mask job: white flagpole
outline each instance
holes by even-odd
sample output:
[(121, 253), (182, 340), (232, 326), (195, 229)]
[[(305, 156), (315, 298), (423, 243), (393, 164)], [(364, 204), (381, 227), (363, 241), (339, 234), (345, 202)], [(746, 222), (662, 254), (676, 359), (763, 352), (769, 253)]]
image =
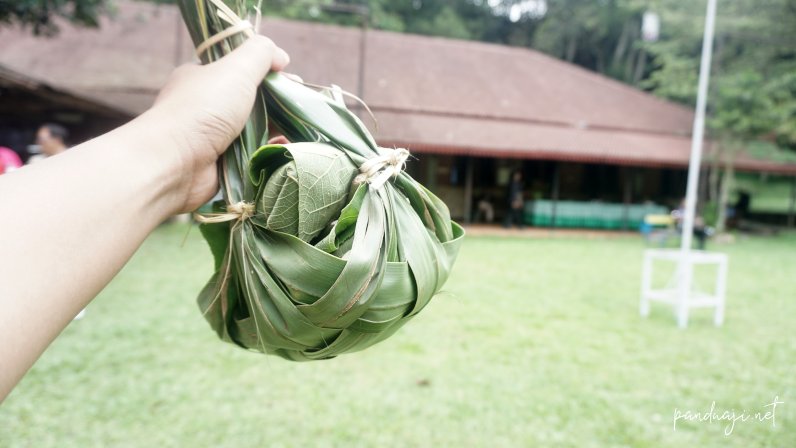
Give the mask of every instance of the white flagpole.
[(685, 255), (691, 250), (697, 198), (697, 192), (702, 154), (705, 116), (712, 54), (716, 8), (716, 0), (708, 0), (701, 59), (700, 67), (696, 114), (693, 126), (691, 152), (690, 156), (688, 180), (686, 193), (685, 208), (682, 227), (681, 250)]
[[(696, 112), (693, 127), (688, 179), (682, 229), (681, 248), (677, 250), (646, 250), (642, 270), (642, 283), (640, 313), (643, 317), (649, 314), (651, 301), (662, 301), (674, 304), (679, 328), (686, 328), (692, 295), (693, 270), (694, 262), (705, 264), (716, 264), (718, 268), (715, 292), (711, 295), (703, 294), (703, 306), (715, 306), (714, 322), (716, 326), (722, 325), (724, 318), (727, 260), (726, 254), (701, 252), (695, 254), (691, 252), (699, 176), (704, 134), (704, 125), (711, 61), (716, 9), (716, 0), (708, 0), (700, 68)], [(677, 260), (677, 266), (675, 274), (675, 288), (653, 289), (652, 284), (654, 260)]]

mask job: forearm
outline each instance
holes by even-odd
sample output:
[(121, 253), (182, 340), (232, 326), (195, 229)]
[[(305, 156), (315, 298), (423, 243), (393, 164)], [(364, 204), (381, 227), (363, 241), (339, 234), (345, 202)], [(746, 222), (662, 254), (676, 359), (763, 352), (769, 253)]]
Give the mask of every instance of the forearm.
[(166, 122), (153, 111), (112, 132), (31, 167), (0, 177), (0, 316), (0, 402), (47, 346), (83, 307), (104, 288), (156, 226), (179, 208), (175, 192), (181, 163), (175, 151), (170, 149)]
[(0, 401), (6, 395), (49, 344), (69, 322), (119, 271), (153, 229), (173, 213), (197, 209), (217, 192), (217, 159), (244, 127), (252, 109), (257, 89), (270, 69), (281, 70), (289, 61), (288, 55), (266, 37), (254, 36), (221, 60), (205, 66), (185, 65), (175, 71), (159, 95), (154, 108), (131, 123), (101, 137), (34, 166), (0, 177)]

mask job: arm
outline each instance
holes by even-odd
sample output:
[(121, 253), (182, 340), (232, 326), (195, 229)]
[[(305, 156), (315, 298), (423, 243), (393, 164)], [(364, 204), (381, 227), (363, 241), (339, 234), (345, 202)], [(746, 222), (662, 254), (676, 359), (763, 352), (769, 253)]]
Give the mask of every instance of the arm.
[(279, 70), (288, 63), (288, 55), (266, 38), (256, 36), (221, 61), (205, 66), (188, 65), (177, 69), (151, 109), (131, 122), (111, 132), (38, 164), (0, 177), (0, 365), (0, 402), (4, 398), (39, 356), (79, 311), (103, 289), (125, 264), (152, 230), (171, 215), (196, 209), (211, 198), (217, 190), (216, 160), (242, 129), (253, 105), (256, 89), (270, 68)]

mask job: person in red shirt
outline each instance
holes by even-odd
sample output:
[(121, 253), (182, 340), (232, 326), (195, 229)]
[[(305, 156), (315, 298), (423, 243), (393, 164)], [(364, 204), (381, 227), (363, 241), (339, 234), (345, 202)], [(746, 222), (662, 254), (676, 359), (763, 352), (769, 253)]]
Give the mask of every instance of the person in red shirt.
[(19, 156), (12, 149), (5, 147), (0, 146), (0, 174), (13, 171), (23, 166), (22, 162)]

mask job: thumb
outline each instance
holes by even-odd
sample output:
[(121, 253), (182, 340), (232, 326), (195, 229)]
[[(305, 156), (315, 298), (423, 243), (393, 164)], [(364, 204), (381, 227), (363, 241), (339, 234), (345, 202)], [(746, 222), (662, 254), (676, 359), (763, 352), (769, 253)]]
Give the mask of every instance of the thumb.
[(221, 59), (212, 64), (226, 71), (237, 72), (257, 83), (263, 80), (270, 70), (281, 71), (290, 61), (288, 54), (267, 37), (259, 35), (254, 35), (233, 51)]

